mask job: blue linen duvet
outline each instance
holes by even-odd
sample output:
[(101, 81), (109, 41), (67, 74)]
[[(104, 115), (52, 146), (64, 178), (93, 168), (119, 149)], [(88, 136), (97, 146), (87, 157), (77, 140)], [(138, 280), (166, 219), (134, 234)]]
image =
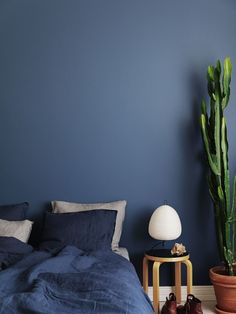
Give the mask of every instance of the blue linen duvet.
[(43, 313), (56, 314), (69, 313), (88, 314), (92, 313), (111, 314), (121, 313), (128, 314), (146, 314), (153, 313), (153, 308), (148, 298), (144, 293), (134, 269), (131, 263), (122, 257), (110, 251), (95, 251), (87, 253), (73, 246), (67, 246), (59, 250), (50, 251), (35, 251), (29, 254), (12, 266), (7, 269), (0, 272), (0, 313), (5, 314), (20, 313), (25, 314), (32, 313)]
[(8, 267), (14, 264), (28, 254), (33, 251), (33, 247), (13, 237), (0, 237), (0, 270), (6, 269)]

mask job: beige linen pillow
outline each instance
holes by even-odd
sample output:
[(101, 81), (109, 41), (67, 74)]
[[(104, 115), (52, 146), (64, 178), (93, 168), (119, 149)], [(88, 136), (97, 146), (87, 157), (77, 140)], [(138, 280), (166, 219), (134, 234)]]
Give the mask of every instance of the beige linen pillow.
[(0, 236), (7, 237), (13, 237), (21, 241), (26, 243), (28, 241), (32, 228), (33, 222), (28, 220), (16, 221), (11, 221), (0, 219)]
[(116, 201), (107, 203), (94, 203), (90, 204), (78, 203), (74, 203), (62, 201), (53, 201), (51, 202), (53, 211), (53, 213), (61, 213), (76, 212), (92, 210), (99, 209), (112, 210), (116, 210), (117, 212), (116, 223), (112, 241), (112, 250), (114, 250), (118, 248), (119, 247), (119, 243), (122, 232), (122, 228), (125, 215), (125, 209), (127, 202), (124, 200), (120, 201)]

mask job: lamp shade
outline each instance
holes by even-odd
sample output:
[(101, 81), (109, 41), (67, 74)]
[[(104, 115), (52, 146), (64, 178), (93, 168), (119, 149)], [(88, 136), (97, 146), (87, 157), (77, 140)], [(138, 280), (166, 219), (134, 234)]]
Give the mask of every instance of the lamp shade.
[(162, 205), (155, 210), (152, 215), (149, 222), (149, 233), (152, 238), (165, 241), (166, 240), (174, 240), (178, 238), (181, 234), (182, 230), (181, 222), (178, 214), (175, 209), (168, 205)]

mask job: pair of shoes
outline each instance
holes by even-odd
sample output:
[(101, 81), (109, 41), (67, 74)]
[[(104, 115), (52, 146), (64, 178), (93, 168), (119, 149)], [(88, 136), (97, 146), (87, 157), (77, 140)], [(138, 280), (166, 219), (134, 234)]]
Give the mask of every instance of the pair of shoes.
[(169, 294), (169, 298), (170, 299), (166, 298), (166, 301), (162, 308), (161, 313), (162, 314), (203, 314), (203, 312), (201, 306), (201, 301), (195, 297), (193, 296), (195, 295), (189, 294), (187, 297), (186, 303), (183, 305), (179, 305), (177, 308), (176, 298), (173, 292)]
[(177, 307), (176, 298), (174, 294), (175, 293), (170, 293), (169, 295), (169, 299), (167, 298), (166, 297), (166, 301), (162, 308), (161, 313), (162, 314), (176, 314), (177, 312)]
[(193, 295), (191, 294), (190, 293), (187, 297), (187, 299), (185, 305), (182, 305), (178, 306), (177, 311), (178, 314), (203, 314), (203, 312), (201, 306), (201, 301)]

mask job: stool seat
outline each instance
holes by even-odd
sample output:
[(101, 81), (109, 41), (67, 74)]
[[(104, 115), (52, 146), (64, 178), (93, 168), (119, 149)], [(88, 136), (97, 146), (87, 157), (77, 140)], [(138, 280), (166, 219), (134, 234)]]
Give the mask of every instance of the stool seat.
[(145, 254), (146, 255), (160, 258), (161, 257), (172, 258), (183, 257), (189, 255), (189, 253), (187, 252), (184, 253), (180, 256), (175, 255), (177, 254), (173, 255), (171, 254), (171, 250), (169, 249), (153, 249), (146, 251)]
[(143, 287), (145, 292), (148, 293), (148, 265), (149, 261), (153, 262), (153, 302), (155, 313), (158, 313), (159, 305), (159, 280), (160, 278), (159, 273), (160, 265), (164, 263), (175, 263), (175, 289), (176, 299), (177, 303), (181, 303), (181, 263), (185, 264), (187, 268), (187, 293), (190, 294), (192, 293), (192, 264), (189, 258), (190, 258), (189, 253), (186, 253), (180, 256), (171, 255), (170, 250), (161, 249), (159, 250), (152, 250), (145, 252), (145, 255), (143, 259)]

